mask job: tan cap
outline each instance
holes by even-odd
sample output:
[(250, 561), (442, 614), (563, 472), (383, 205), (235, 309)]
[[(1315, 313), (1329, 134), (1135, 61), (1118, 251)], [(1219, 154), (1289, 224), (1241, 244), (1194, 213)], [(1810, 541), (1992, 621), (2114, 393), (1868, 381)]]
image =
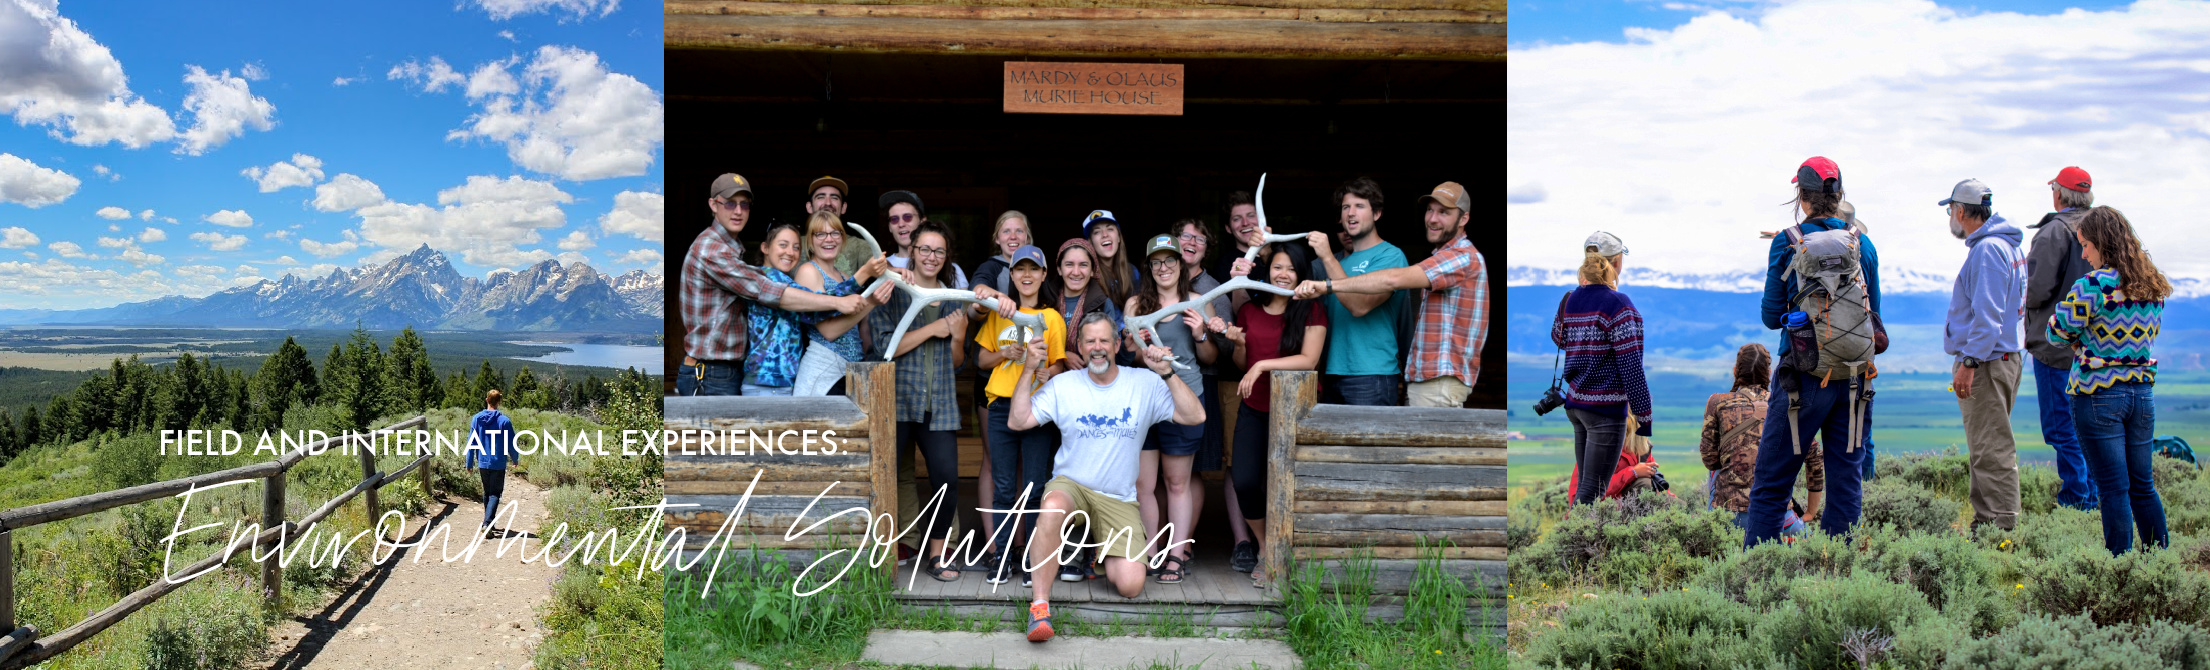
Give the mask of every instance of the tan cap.
[(746, 179), (736, 173), (724, 173), (715, 179), (712, 186), (711, 197), (718, 199), (725, 199), (730, 198), (739, 193), (752, 194), (752, 187)]
[(834, 186), (838, 191), (840, 195), (850, 195), (850, 190), (845, 181), (831, 176), (824, 176), (812, 181), (807, 190), (808, 197), (824, 186)]
[(1424, 195), (1418, 200), (1423, 203), (1431, 200), (1443, 203), (1447, 206), (1463, 210), (1470, 210), (1470, 198), (1465, 189), (1458, 182), (1444, 182), (1434, 188), (1430, 194)]

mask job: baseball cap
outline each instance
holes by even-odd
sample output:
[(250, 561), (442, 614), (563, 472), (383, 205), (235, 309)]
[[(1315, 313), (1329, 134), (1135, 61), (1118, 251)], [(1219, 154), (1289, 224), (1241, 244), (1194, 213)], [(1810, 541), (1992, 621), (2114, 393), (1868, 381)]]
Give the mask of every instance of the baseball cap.
[(712, 186), (711, 197), (718, 199), (728, 199), (741, 192), (750, 195), (753, 191), (748, 181), (740, 175), (733, 173), (724, 173), (715, 179)]
[(1841, 181), (1838, 165), (1829, 159), (1822, 156), (1813, 156), (1798, 167), (1797, 176), (1790, 181), (1799, 184), (1799, 188), (1811, 182), (1818, 182), (1823, 192), (1837, 192), (1841, 190)]
[(832, 186), (836, 188), (840, 194), (850, 194), (848, 186), (843, 180), (830, 176), (824, 176), (812, 181), (807, 190), (808, 197), (823, 186)]
[(2069, 166), (2062, 169), (2057, 177), (2049, 183), (2053, 185), (2057, 185), (2078, 192), (2089, 192), (2091, 188), (2091, 176), (2084, 170), (2075, 166)]
[(1150, 239), (1146, 246), (1145, 256), (1164, 251), (1179, 253), (1179, 248), (1172, 237), (1162, 233)]
[(1025, 245), (1015, 250), (1012, 256), (1012, 265), (1016, 265), (1022, 261), (1032, 262), (1041, 267), (1049, 267), (1041, 250), (1033, 245)]
[(1442, 202), (1445, 206), (1465, 210), (1470, 209), (1470, 198), (1465, 189), (1458, 182), (1444, 182), (1433, 189), (1430, 194), (1420, 196), (1419, 201), (1423, 204), (1430, 201)]
[(1992, 206), (1992, 193), (1990, 189), (1977, 179), (1967, 179), (1956, 184), (1950, 197), (1937, 203), (1940, 206), (1947, 206), (1953, 203), (1972, 204), (1987, 206)]
[(1118, 226), (1117, 220), (1109, 210), (1094, 210), (1085, 217), (1082, 226), (1083, 237), (1089, 237), (1094, 224), (1100, 221)]
[(878, 208), (885, 211), (894, 205), (902, 202), (913, 206), (920, 218), (927, 218), (925, 206), (918, 195), (910, 191), (902, 190), (894, 190), (883, 193), (878, 200)]
[(1595, 246), (1597, 255), (1608, 258), (1620, 255), (1629, 251), (1620, 238), (1608, 232), (1598, 231), (1587, 238), (1583, 245), (1584, 249)]

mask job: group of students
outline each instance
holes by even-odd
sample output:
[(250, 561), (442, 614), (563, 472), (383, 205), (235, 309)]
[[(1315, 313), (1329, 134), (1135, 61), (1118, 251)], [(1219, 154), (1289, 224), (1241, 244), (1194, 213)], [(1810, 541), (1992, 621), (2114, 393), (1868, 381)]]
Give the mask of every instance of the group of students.
[[(1943, 337), (1966, 435), (1974, 524), (2013, 528), (2020, 507), (2015, 443), (2009, 422), (2024, 359), (2031, 355), (2044, 440), (2057, 452), (2061, 505), (2100, 510), (2106, 548), (2116, 555), (2132, 549), (2134, 540), (2168, 546), (2165, 518), (2153, 479), (2153, 392), (2157, 363), (2151, 352), (2172, 285), (2151, 261), (2126, 217), (2114, 207), (2093, 205), (2092, 179), (2079, 167), (2066, 167), (2049, 183), (2054, 210), (2037, 223), (2030, 254), (2019, 249), (2025, 233), (1993, 211), (1993, 191), (1977, 179), (1959, 182), (1942, 201), (1949, 233), (1968, 246), (1967, 258), (1955, 279)], [(1793, 183), (1802, 222), (1771, 237), (1761, 315), (1765, 327), (1783, 332), (1774, 353), (1754, 342), (1738, 349), (1731, 390), (1707, 399), (1699, 452), (1710, 474), (1707, 504), (1733, 512), (1749, 547), (1816, 526), (1829, 534), (1846, 534), (1859, 518), (1868, 455), (1874, 355), (1886, 349), (1888, 336), (1880, 319), (1878, 256), (1866, 229), (1846, 200), (1838, 164), (1815, 156), (1799, 166)], [(1639, 482), (1662, 480), (1646, 445), (1651, 419), (1650, 395), (1641, 364), (1643, 318), (1618, 284), (1628, 251), (1618, 236), (1599, 231), (1586, 240), (1578, 287), (1561, 301), (1551, 334), (1564, 358), (1565, 405), (1574, 428), (1574, 504), (1627, 493)], [(1791, 497), (1800, 470), (1808, 477), (1806, 501)]]
[[(751, 255), (738, 240), (753, 212), (753, 187), (741, 176), (725, 173), (712, 184), (713, 223), (691, 245), (681, 270), (685, 357), (676, 377), (679, 395), (837, 395), (845, 362), (889, 358), (895, 362), (898, 464), (901, 518), (914, 518), (924, 501), (941, 494), (943, 503), (927, 519), (920, 561), (932, 579), (957, 581), (964, 566), (944, 550), (959, 505), (956, 431), (962, 424), (953, 373), (972, 358), (978, 371), (987, 452), (979, 488), (991, 509), (1047, 512), (982, 515), (990, 552), (976, 567), (995, 585), (1017, 578), (1036, 592), (1029, 639), (1049, 639), (1049, 575), (1068, 581), (1109, 578), (1124, 596), (1137, 597), (1148, 579), (1174, 584), (1188, 577), (1192, 528), (1204, 501), (1194, 473), (1219, 470), (1231, 440), (1234, 458), (1227, 492), (1235, 567), (1266, 586), (1256, 539), (1263, 536), (1271, 371), (1317, 369), (1344, 404), (1460, 406), (1470, 394), (1487, 325), (1487, 268), (1466, 235), (1471, 199), (1461, 186), (1447, 181), (1421, 197), (1431, 257), (1415, 265), (1377, 233), (1384, 197), (1372, 179), (1351, 179), (1333, 193), (1344, 231), (1269, 242), (1251, 193), (1231, 193), (1226, 214), (1234, 252), (1214, 255), (1215, 233), (1198, 218), (1179, 219), (1132, 254), (1111, 211), (1093, 210), (1050, 259), (1036, 245), (1027, 215), (1007, 210), (992, 225), (993, 254), (970, 276), (952, 259), (953, 238), (912, 191), (888, 191), (878, 199), (893, 246), (845, 274), (834, 263), (846, 247), (847, 183), (827, 176), (809, 185), (805, 225), (773, 224)], [(923, 306), (893, 351), (883, 352), (913, 298), (886, 283), (874, 292), (865, 287), (888, 272), (917, 288), (970, 290), (998, 307), (939, 302)], [(1294, 294), (1233, 290), (1156, 324), (1157, 342), (1136, 334), (1128, 321), (1210, 293), (1226, 279), (1246, 276)], [(1102, 560), (1101, 576), (1090, 551), (1061, 567), (1053, 540), (1070, 510), (1082, 510)], [(1222, 379), (1241, 400), (1233, 438), (1223, 435)], [(1015, 312), (1039, 316), (1045, 331), (1023, 342), (1013, 324)], [(913, 474), (916, 450), (927, 462), (926, 478)], [(1143, 544), (1169, 528), (1160, 548)]]

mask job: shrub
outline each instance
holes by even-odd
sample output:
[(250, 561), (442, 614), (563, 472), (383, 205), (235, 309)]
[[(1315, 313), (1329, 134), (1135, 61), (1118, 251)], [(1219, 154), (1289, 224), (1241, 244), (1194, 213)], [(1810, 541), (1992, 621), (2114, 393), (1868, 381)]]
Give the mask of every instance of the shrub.
[(1950, 531), (1952, 522), (1957, 519), (1961, 508), (1957, 502), (1940, 496), (1925, 487), (1903, 481), (1884, 481), (1877, 481), (1864, 489), (1862, 515), (1859, 523), (1869, 526), (1891, 524), (1902, 532), (1944, 533)]
[(1705, 562), (1740, 544), (1741, 534), (1721, 511), (1701, 509), (1663, 493), (1647, 492), (1631, 498), (1616, 500), (1606, 499), (1574, 511), (1545, 537), (1509, 562), (1512, 573), (1559, 582), (1572, 578), (1592, 578), (1613, 587), (1666, 586), (1686, 580), (1702, 569)]
[(2144, 623), (2156, 618), (2198, 624), (2210, 613), (2210, 575), (2189, 568), (2182, 560), (2181, 552), (2153, 549), (2132, 551), (2113, 557), (2100, 544), (2077, 547), (2042, 563), (2027, 565), (2026, 610), (2055, 615), (2088, 614), (2097, 624)]
[(2147, 624), (2121, 624), (2099, 628), (2088, 616), (2032, 615), (1992, 636), (1967, 642), (1949, 655), (1947, 667), (1960, 670), (1965, 668), (2018, 669), (2065, 668), (2069, 670), (2114, 670), (2156, 667), (2198, 669), (2210, 668), (2210, 634), (2197, 626), (2158, 620)]
[(2035, 466), (2021, 466), (2019, 470), (2020, 482), (2020, 508), (2021, 516), (2048, 513), (2058, 506), (2057, 497), (2061, 490), (2062, 480), (2054, 468)]
[(2159, 455), (2153, 458), (2153, 480), (2159, 489), (2166, 489), (2181, 483), (2191, 482), (2199, 478), (2200, 470), (2199, 465)]
[(1867, 535), (1866, 551), (1857, 563), (1857, 571), (1877, 575), (1912, 588), (1951, 619), (1968, 624), (1976, 632), (1989, 632), (2005, 626), (2014, 615), (2012, 605), (2004, 600), (1995, 584), (1998, 566), (1981, 548), (1962, 536), (1948, 533), (1899, 535), (1876, 531)]
[(1508, 516), (1507, 522), (1506, 543), (1508, 552), (1516, 552), (1533, 544), (1540, 535), (1539, 522), (1519, 515)]
[(1750, 637), (1761, 619), (1756, 610), (1706, 590), (1658, 592), (1645, 598), (1618, 596), (1600, 598), (1563, 612), (1557, 629), (1532, 641), (1525, 657), (1541, 667), (1642, 668), (1646, 669), (1756, 667), (1775, 660), (1770, 646), (1760, 645)]
[(1910, 483), (1940, 494), (1962, 496), (1968, 491), (1970, 476), (1967, 457), (1952, 447), (1938, 455), (1931, 453), (1881, 454), (1876, 466), (1876, 481), (1897, 481)]
[(265, 633), (260, 621), (249, 609), (222, 607), (220, 601), (201, 603), (195, 599), (179, 613), (157, 615), (146, 640), (143, 667), (152, 670), (209, 670), (241, 667), (266, 646)]
[(1729, 555), (1701, 573), (1692, 584), (1698, 587), (1711, 589), (1733, 600), (1762, 609), (1787, 599), (1789, 586), (1801, 576), (1846, 576), (1858, 559), (1858, 553), (1843, 541), (1820, 533), (1814, 533), (1792, 543), (1766, 542), (1742, 552)]
[[(1963, 626), (1940, 616), (1918, 592), (1907, 586), (1890, 582), (1869, 573), (1846, 578), (1804, 577), (1790, 587), (1794, 597), (1761, 617), (1757, 635), (1776, 656), (1791, 660), (1796, 667), (1829, 668), (1870, 663), (1885, 660), (1903, 667), (1930, 667), (1941, 662), (1948, 650), (1967, 637)], [(1841, 645), (1846, 637), (1868, 631), (1893, 638), (1887, 650), (1861, 659), (1850, 658)]]
[(1526, 519), (1537, 522), (1562, 517), (1568, 508), (1572, 493), (1570, 475), (1561, 476), (1538, 485), (1524, 498), (1513, 505), (1509, 512), (1509, 516), (1514, 519)]
[(141, 434), (118, 440), (107, 440), (95, 448), (92, 471), (97, 478), (108, 483), (111, 488), (123, 488), (155, 482), (163, 459), (150, 434)]

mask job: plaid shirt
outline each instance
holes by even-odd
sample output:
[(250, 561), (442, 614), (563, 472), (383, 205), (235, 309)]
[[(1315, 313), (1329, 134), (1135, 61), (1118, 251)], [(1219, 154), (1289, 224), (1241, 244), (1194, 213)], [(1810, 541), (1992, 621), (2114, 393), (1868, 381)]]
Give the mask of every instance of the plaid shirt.
[(762, 270), (743, 262), (740, 245), (716, 222), (700, 233), (690, 247), (682, 265), (681, 308), (685, 331), (684, 350), (687, 355), (701, 361), (735, 362), (746, 359), (748, 339), (745, 303), (754, 302), (777, 307), (787, 285), (769, 280)]
[(1474, 384), (1479, 372), (1479, 353), (1485, 341), (1488, 317), (1488, 285), (1484, 259), (1466, 236), (1460, 235), (1456, 241), (1438, 250), (1429, 258), (1415, 265), (1425, 273), (1430, 285), (1421, 312), (1406, 373), (1406, 380), (1416, 382), (1454, 375), (1469, 386)]
[[(956, 431), (961, 425), (952, 364), (951, 340), (947, 338), (930, 338), (894, 360), (897, 407), (896, 422), (928, 421), (927, 431)], [(890, 300), (872, 311), (867, 318), (875, 348), (887, 351), (888, 341), (912, 301), (911, 295), (903, 291), (894, 291)], [(946, 314), (945, 302), (923, 307), (904, 335), (905, 342), (917, 337), (913, 332), (942, 318)]]

